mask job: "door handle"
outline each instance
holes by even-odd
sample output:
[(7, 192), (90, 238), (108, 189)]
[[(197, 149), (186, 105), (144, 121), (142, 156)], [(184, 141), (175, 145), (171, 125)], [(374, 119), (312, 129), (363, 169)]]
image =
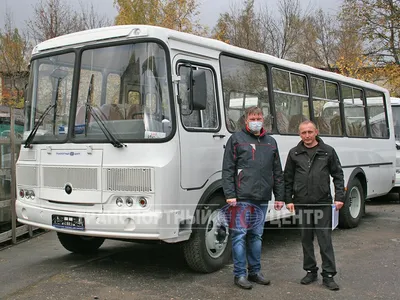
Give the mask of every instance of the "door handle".
[(223, 134), (215, 134), (214, 133), (213, 138), (220, 137), (218, 138), (223, 138), (226, 136)]

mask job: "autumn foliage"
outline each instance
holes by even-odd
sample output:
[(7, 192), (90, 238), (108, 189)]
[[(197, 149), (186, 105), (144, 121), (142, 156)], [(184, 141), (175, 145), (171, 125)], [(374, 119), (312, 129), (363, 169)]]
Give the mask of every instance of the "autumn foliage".
[(19, 108), (23, 107), (24, 100), (23, 99), (23, 91), (27, 77), (26, 69), (27, 65), (26, 53), (27, 43), (16, 28), (13, 27), (9, 18), (5, 26), (5, 30), (0, 31), (0, 66), (2, 81), (2, 90), (1, 101), (3, 105), (12, 106)]
[(114, 0), (114, 6), (118, 9), (118, 14), (115, 20), (116, 25), (137, 24), (142, 24), (159, 26), (185, 32), (204, 35), (207, 29), (200, 24), (198, 20), (199, 10), (199, 4), (198, 0), (138, 0), (134, 1), (126, 0)]

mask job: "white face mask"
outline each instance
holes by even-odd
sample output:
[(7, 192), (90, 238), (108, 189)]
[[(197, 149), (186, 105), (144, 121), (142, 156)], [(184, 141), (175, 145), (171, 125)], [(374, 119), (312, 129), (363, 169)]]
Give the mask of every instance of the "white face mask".
[(259, 132), (262, 128), (263, 123), (260, 121), (251, 121), (253, 122), (249, 122), (248, 125), (249, 129), (253, 132)]

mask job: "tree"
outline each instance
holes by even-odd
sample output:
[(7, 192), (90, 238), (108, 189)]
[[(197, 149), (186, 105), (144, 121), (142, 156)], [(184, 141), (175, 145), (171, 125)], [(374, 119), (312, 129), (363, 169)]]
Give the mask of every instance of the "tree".
[(338, 30), (339, 24), (335, 18), (326, 13), (321, 8), (305, 18), (299, 31), (299, 40), (295, 47), (292, 57), (294, 61), (310, 65), (332, 71), (335, 69), (335, 65), (338, 58), (338, 49), (339, 39)]
[[(359, 78), (362, 73), (361, 79), (375, 82), (386, 87), (395, 96), (400, 96), (400, 24), (400, 1), (396, 0), (345, 0), (342, 6), (340, 15), (342, 19), (346, 18), (352, 22), (353, 37), (359, 42), (352, 48), (355, 52), (358, 59), (348, 57), (346, 65), (349, 75)], [(350, 66), (358, 61), (358, 67)], [(348, 39), (347, 41), (351, 46), (352, 40)], [(349, 48), (349, 44), (345, 47)]]
[(33, 7), (34, 13), (34, 18), (27, 20), (27, 27), (31, 36), (32, 36), (36, 43), (62, 35), (78, 31), (106, 26), (110, 25), (111, 22), (104, 16), (100, 16), (95, 12), (92, 3), (90, 7), (84, 5), (82, 1), (80, 1), (81, 11), (79, 12), (73, 9), (66, 1), (60, 0), (40, 0), (40, 2)]
[(6, 84), (3, 84), (2, 89), (1, 101), (3, 105), (12, 106), (19, 108), (23, 107), (24, 103), (23, 95), (23, 91), (27, 81), (28, 74), (27, 69), (28, 61), (27, 57), (28, 43), (26, 38), (19, 33), (18, 29), (14, 27), (10, 14), (6, 12), (4, 29), (0, 31), (0, 68), (1, 72), (0, 74)]
[(400, 29), (400, 1), (396, 0), (345, 0), (342, 6), (342, 15), (347, 15), (354, 19), (359, 25), (359, 32), (365, 42), (365, 46), (366, 50), (365, 54), (370, 57), (378, 64), (384, 65), (389, 62), (393, 62), (400, 66), (400, 37), (399, 33)]
[(27, 26), (30, 33), (36, 43), (62, 35), (77, 31), (80, 25), (78, 13), (73, 10), (69, 4), (60, 0), (40, 0), (40, 2), (33, 7), (34, 11), (34, 18), (27, 21)]
[(213, 31), (213, 37), (227, 42), (233, 45), (264, 53), (270, 54), (280, 58), (290, 58), (294, 57), (292, 52), (299, 41), (299, 34), (303, 25), (305, 15), (302, 11), (298, 0), (280, 0), (278, 10), (279, 14), (273, 13), (267, 4), (256, 13), (254, 5), (254, 0), (248, 0), (243, 3), (243, 8), (239, 9), (233, 5), (229, 12), (221, 14), (216, 26)]
[(305, 17), (306, 14), (302, 11), (298, 0), (280, 0), (278, 5), (279, 17), (275, 18), (270, 10), (268, 4), (264, 8), (262, 22), (263, 28), (267, 35), (266, 38), (267, 43), (266, 52), (280, 58), (293, 59), (295, 47), (301, 39), (298, 34), (301, 33)]
[(213, 31), (213, 37), (233, 45), (251, 50), (261, 52), (265, 52), (265, 42), (260, 21), (260, 16), (255, 11), (254, 4), (254, 0), (248, 0), (243, 3), (243, 7), (239, 8), (236, 4), (231, 4), (230, 12), (220, 14), (217, 24)]
[(199, 23), (198, 17), (199, 13), (199, 4), (198, 0), (138, 0), (134, 1), (128, 0), (114, 0), (114, 5), (118, 11), (115, 21), (116, 25), (133, 24), (142, 24), (160, 26), (184, 32), (187, 32), (199, 34), (204, 34), (208, 30)]
[(93, 3), (90, 3), (90, 5), (84, 5), (82, 0), (79, 1), (79, 2), (81, 10), (80, 11), (79, 17), (80, 21), (80, 26), (79, 26), (81, 30), (91, 29), (104, 27), (112, 25), (112, 21), (107, 18), (107, 16), (97, 14), (93, 6)]

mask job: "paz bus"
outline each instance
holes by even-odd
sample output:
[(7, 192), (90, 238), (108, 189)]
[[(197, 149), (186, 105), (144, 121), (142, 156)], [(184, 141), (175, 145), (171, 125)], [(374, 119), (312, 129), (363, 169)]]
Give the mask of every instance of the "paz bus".
[[(289, 149), (299, 143), (298, 126), (302, 120), (311, 119), (317, 124), (322, 140), (336, 148), (344, 170), (346, 189), (346, 203), (340, 214), (340, 226), (356, 227), (363, 213), (365, 199), (388, 193), (392, 189), (395, 176), (395, 154), (392, 116), (388, 91), (378, 86), (264, 54), (243, 49), (215, 40), (162, 28), (143, 25), (124, 25), (84, 31), (58, 37), (38, 44), (33, 50), (27, 96), (24, 138), (17, 164), (17, 191), (16, 210), (19, 222), (57, 232), (58, 239), (65, 248), (75, 253), (89, 253), (97, 250), (105, 239), (183, 243), (183, 254), (190, 268), (202, 272), (212, 272), (224, 266), (231, 254), (229, 227), (218, 212), (226, 205), (221, 185), (221, 171), (224, 146), (231, 134), (243, 127), (243, 114), (246, 107), (257, 104), (264, 111), (266, 129), (278, 142), (283, 166)], [(384, 123), (379, 132), (372, 131), (369, 124), (375, 112), (367, 110), (371, 99), (378, 102), (384, 113)], [(270, 200), (266, 221), (279, 220), (293, 215), (285, 208), (277, 212)], [(358, 100), (364, 105), (361, 118), (349, 118), (350, 111)], [(330, 116), (322, 114), (326, 103), (337, 103), (337, 108)], [(363, 121), (367, 128), (361, 131)], [(344, 103), (343, 99), (355, 100)]]
[(395, 186), (393, 190), (391, 191), (397, 192), (400, 196), (400, 98), (395, 97), (391, 97), (391, 103), (393, 118), (394, 128), (394, 132), (396, 147), (396, 177)]

